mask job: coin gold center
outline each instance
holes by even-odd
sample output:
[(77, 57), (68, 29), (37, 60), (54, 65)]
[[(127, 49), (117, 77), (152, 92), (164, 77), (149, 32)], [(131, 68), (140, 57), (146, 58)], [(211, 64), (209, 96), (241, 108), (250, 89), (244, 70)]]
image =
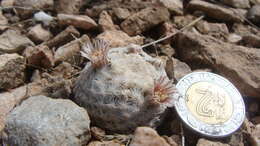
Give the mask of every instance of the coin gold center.
[(231, 99), (229, 95), (224, 89), (217, 85), (207, 82), (197, 82), (192, 85), (187, 91), (185, 96), (186, 100), (186, 103), (188, 108), (195, 117), (199, 120), (208, 124), (220, 124), (226, 122), (229, 118), (230, 120), (233, 110), (233, 105)]

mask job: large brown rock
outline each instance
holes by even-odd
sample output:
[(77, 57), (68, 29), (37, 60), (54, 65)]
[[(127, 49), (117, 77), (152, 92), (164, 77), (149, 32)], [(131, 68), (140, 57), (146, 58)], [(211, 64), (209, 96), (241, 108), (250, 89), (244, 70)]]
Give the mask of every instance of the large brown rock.
[(210, 17), (221, 21), (234, 22), (243, 22), (243, 20), (241, 16), (239, 15), (239, 11), (237, 11), (234, 9), (230, 8), (226, 8), (222, 6), (210, 3), (205, 1), (199, 0), (193, 0), (188, 4), (187, 9), (193, 11), (201, 11), (205, 13), (206, 15)]
[(256, 97), (260, 97), (260, 49), (248, 48), (231, 44), (225, 43), (210, 36), (204, 35), (200, 35), (192, 33), (180, 33), (177, 38), (176, 42), (179, 53), (182, 60), (191, 64), (202, 66), (209, 66), (214, 69), (218, 73), (229, 79), (242, 93), (243, 95), (247, 96)]
[(30, 65), (35, 67), (36, 66), (40, 67), (49, 68), (53, 66), (54, 64), (54, 59), (53, 52), (47, 47), (49, 46), (40, 45), (42, 46), (30, 47), (26, 48), (23, 54), (23, 56), (27, 59), (27, 63), (28, 63), (30, 67)]
[(166, 141), (166, 140), (159, 136), (157, 132), (151, 128), (147, 127), (138, 127), (135, 132), (133, 139), (130, 144), (130, 146), (170, 146)]
[(210, 141), (202, 138), (200, 139), (199, 140), (196, 146), (231, 146), (228, 144), (224, 144), (220, 142), (218, 142)]
[(0, 55), (0, 89), (9, 89), (14, 88), (24, 83), (25, 77), (25, 72), (24, 74), (25, 68), (25, 58), (17, 54), (2, 54), (4, 55)]
[(89, 17), (85, 15), (78, 15), (62, 14), (58, 14), (57, 18), (59, 23), (59, 24), (64, 25), (71, 25), (75, 27), (87, 30), (92, 29), (97, 27), (97, 25), (95, 21)]
[(249, 0), (221, 0), (221, 2), (229, 6), (231, 6), (237, 8), (250, 8), (250, 5)]
[(136, 36), (130, 37), (129, 35), (122, 31), (116, 30), (109, 30), (111, 31), (106, 31), (98, 35), (97, 38), (105, 40), (109, 42), (111, 48), (112, 47), (121, 47), (126, 46), (130, 44), (139, 44), (139, 45), (143, 44), (143, 42), (144, 38), (138, 35)]
[(41, 43), (48, 40), (52, 37), (52, 33), (49, 31), (43, 28), (41, 24), (37, 24), (39, 25), (36, 25), (30, 28), (28, 33), (28, 37), (33, 41), (36, 43)]
[(121, 27), (123, 30), (124, 31), (131, 36), (135, 35), (140, 34), (145, 31), (146, 31), (160, 23), (161, 23), (168, 20), (170, 16), (169, 12), (168, 12), (167, 8), (163, 7), (149, 7), (140, 11), (129, 17), (124, 21), (121, 23)]

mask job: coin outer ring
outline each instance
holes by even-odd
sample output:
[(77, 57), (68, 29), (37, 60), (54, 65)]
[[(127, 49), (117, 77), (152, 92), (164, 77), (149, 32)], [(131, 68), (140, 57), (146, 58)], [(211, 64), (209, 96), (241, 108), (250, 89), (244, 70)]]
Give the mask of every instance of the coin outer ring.
[[(239, 128), (242, 124), (245, 118), (245, 107), (244, 102), (241, 95), (234, 85), (226, 79), (223, 77), (213, 73), (205, 72), (195, 72), (189, 74), (185, 76), (178, 82), (176, 86), (178, 91), (180, 95), (176, 98), (175, 99), (175, 108), (177, 112), (180, 117), (188, 127), (203, 135), (210, 137), (215, 137), (215, 138), (228, 136), (234, 132), (239, 129)], [(229, 95), (233, 104), (233, 112), (230, 118), (230, 119), (223, 123), (219, 124), (208, 124), (199, 120), (196, 119), (189, 110), (186, 104), (185, 99), (185, 94), (191, 85), (198, 82), (201, 82), (204, 81), (212, 83), (218, 85), (218, 86), (223, 88)]]

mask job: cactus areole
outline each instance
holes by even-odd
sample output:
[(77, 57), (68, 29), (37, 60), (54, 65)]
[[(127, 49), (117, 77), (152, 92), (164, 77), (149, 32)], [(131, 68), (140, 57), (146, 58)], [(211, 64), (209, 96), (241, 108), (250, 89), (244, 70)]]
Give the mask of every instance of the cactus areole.
[(174, 96), (177, 96), (177, 91), (173, 83), (167, 76), (161, 61), (159, 59), (153, 58), (143, 51), (140, 46), (134, 45), (127, 47), (109, 49), (109, 45), (104, 41), (100, 40), (96, 40), (91, 43), (86, 44), (83, 48), (82, 55), (91, 61), (86, 64), (86, 65), (75, 85), (74, 89), (75, 101), (80, 105), (87, 109), (93, 123), (94, 124), (109, 131), (120, 133), (129, 133), (134, 131), (137, 126), (145, 126), (156, 127), (162, 120), (164, 114), (167, 107), (173, 106), (173, 102)]

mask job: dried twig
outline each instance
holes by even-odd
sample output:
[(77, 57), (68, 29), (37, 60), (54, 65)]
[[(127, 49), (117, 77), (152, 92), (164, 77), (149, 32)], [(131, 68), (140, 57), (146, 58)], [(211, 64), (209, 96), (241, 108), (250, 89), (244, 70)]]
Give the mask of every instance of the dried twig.
[(145, 44), (142, 46), (140, 47), (144, 48), (148, 46), (153, 45), (167, 39), (172, 37), (177, 34), (183, 31), (192, 26), (201, 20), (206, 16), (203, 15), (201, 16), (190, 23), (182, 28), (176, 32), (166, 36), (162, 38), (152, 42)]

